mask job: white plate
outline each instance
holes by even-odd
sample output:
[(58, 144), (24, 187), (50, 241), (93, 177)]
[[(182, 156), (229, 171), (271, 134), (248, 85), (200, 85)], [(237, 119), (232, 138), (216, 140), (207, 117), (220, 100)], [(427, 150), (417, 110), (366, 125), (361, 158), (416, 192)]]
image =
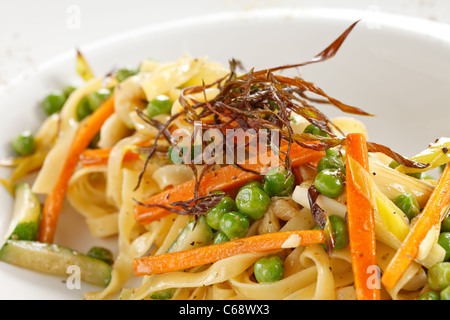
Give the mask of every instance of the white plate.
[[(116, 65), (136, 65), (142, 60), (149, 57), (164, 61), (176, 59), (185, 52), (195, 56), (208, 56), (212, 59), (227, 64), (230, 58), (240, 59), (248, 69), (270, 67), (306, 61), (326, 47), (354, 21), (363, 18), (344, 43), (336, 57), (326, 62), (308, 66), (301, 70), (304, 78), (314, 82), (330, 95), (348, 104), (357, 106), (378, 116), (373, 118), (359, 118), (367, 123), (371, 140), (390, 146), (407, 156), (414, 155), (440, 136), (450, 136), (448, 125), (450, 121), (449, 105), (447, 96), (450, 85), (450, 26), (433, 22), (379, 13), (371, 18), (361, 11), (312, 9), (304, 10), (270, 9), (189, 18), (134, 31), (80, 48), (98, 74), (104, 74)], [(26, 129), (36, 130), (44, 117), (40, 104), (41, 99), (51, 90), (78, 80), (74, 67), (75, 47), (73, 52), (52, 59), (31, 76), (18, 78), (1, 96), (0, 158), (10, 154), (8, 141), (16, 134)], [(83, 291), (99, 289), (83, 284), (81, 289), (68, 290), (62, 278), (43, 275), (0, 263), (0, 299), (81, 299)], [(111, 245), (111, 241), (90, 239), (82, 219), (67, 207), (62, 216), (56, 241), (82, 251), (87, 250), (91, 244)], [(2, 189), (0, 193), (1, 212), (0, 221), (0, 234), (3, 234), (9, 219), (12, 206), (11, 197)], [(330, 116), (343, 114), (328, 105), (323, 111)], [(2, 171), (0, 176), (4, 177), (8, 172)]]

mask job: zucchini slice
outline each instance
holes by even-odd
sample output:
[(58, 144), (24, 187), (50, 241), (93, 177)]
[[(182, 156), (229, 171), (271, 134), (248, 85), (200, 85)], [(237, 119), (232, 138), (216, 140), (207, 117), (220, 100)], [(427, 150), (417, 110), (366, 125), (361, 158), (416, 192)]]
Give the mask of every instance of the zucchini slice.
[(167, 252), (174, 252), (183, 251), (211, 244), (213, 237), (213, 231), (207, 223), (205, 216), (201, 215), (197, 219), (193, 219), (189, 221), (184, 229), (180, 233), (174, 241), (169, 248)]
[(107, 263), (99, 259), (94, 258), (65, 247), (54, 244), (50, 244), (24, 240), (8, 240), (4, 245), (0, 251), (0, 261), (44, 273), (62, 276), (68, 276), (67, 269), (71, 266), (78, 266), (80, 269), (80, 276), (82, 280), (88, 283), (103, 287), (107, 286), (111, 279), (111, 275), (112, 267)]
[(15, 188), (15, 197), (12, 218), (6, 233), (5, 238), (2, 243), (2, 246), (5, 241), (10, 239), (15, 240), (36, 240), (38, 235), (39, 226), (41, 215), (41, 205), (35, 194), (32, 191), (30, 186), (26, 183), (20, 183)]

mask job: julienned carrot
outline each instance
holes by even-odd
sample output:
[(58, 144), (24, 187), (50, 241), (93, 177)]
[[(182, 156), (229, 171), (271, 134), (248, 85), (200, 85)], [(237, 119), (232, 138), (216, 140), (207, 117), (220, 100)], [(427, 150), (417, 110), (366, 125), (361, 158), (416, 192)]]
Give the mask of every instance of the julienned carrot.
[[(347, 170), (346, 182), (347, 200), (347, 214), (349, 237), (349, 241), (351, 253), (352, 269), (354, 276), (354, 284), (358, 300), (379, 300), (380, 296), (380, 291), (371, 279), (376, 271), (376, 245), (374, 215), (374, 210), (369, 197), (363, 194), (354, 182), (357, 177), (352, 176), (352, 170)], [(347, 135), (346, 140), (346, 160), (347, 168), (350, 167), (350, 158), (356, 161), (362, 166), (363, 170), (369, 170), (368, 152), (366, 142), (364, 135), (352, 133)]]
[(170, 272), (208, 264), (240, 254), (250, 253), (263, 252), (286, 248), (294, 248), (300, 246), (306, 246), (325, 242), (325, 237), (322, 230), (303, 230), (299, 231), (291, 231), (271, 233), (233, 240), (218, 244), (210, 245), (189, 250), (163, 254), (154, 256), (149, 256), (133, 260), (133, 268), (135, 276), (140, 276)]
[[(86, 167), (98, 165), (106, 165), (108, 162), (110, 154), (112, 148), (100, 148), (96, 149), (88, 149), (83, 152), (80, 156), (80, 162), (82, 166)], [(123, 160), (124, 162), (136, 160), (140, 159), (139, 155), (131, 150), (130, 150), (125, 153)]]
[[(226, 192), (238, 188), (250, 180), (261, 179), (258, 174), (245, 171), (232, 165), (229, 165), (210, 172), (205, 175), (201, 181), (200, 186), (200, 195), (205, 195), (212, 191), (221, 190)], [(155, 195), (143, 201), (143, 205), (151, 205), (156, 204), (168, 206), (174, 202), (191, 200), (194, 196), (195, 180), (191, 180)], [(296, 167), (306, 163), (314, 163), (324, 156), (324, 152), (307, 149), (295, 144), (291, 146), (291, 149), (289, 154), (292, 161), (291, 167)], [(141, 205), (136, 205), (134, 209), (135, 217), (138, 222), (142, 224), (147, 224), (171, 213), (171, 212), (159, 207), (148, 207)], [(270, 165), (265, 165), (258, 163), (254, 163), (250, 159), (247, 163), (241, 165), (243, 168), (265, 174)]]
[(96, 149), (88, 149), (83, 152), (82, 152), (79, 159), (82, 166), (86, 167), (88, 166), (103, 165), (107, 164), (109, 157), (112, 148), (100, 148)]
[(114, 96), (111, 96), (89, 117), (81, 125), (71, 145), (62, 168), (55, 185), (51, 193), (47, 197), (43, 207), (42, 218), (39, 233), (39, 242), (53, 243), (57, 223), (64, 200), (69, 181), (79, 161), (80, 154), (85, 150), (91, 141), (99, 131), (104, 122), (114, 113)]
[(405, 271), (411, 263), (417, 256), (421, 242), (422, 242), (431, 228), (439, 223), (442, 212), (450, 203), (450, 165), (447, 165), (423, 210), (417, 218), (410, 231), (399, 248), (383, 274), (381, 280), (384, 286), (389, 289), (393, 288), (401, 278)]

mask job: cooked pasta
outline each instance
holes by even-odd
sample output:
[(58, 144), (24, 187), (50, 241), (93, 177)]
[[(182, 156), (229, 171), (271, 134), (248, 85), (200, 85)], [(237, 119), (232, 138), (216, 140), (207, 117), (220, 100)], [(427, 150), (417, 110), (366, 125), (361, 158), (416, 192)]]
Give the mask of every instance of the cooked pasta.
[[(183, 56), (174, 62), (144, 61), (124, 79), (117, 70), (103, 77), (89, 79), (69, 95), (61, 110), (48, 118), (39, 131), (39, 150), (48, 150), (30, 190), (30, 200), (34, 193), (47, 196), (35, 233), (18, 233), (21, 220), (15, 218), (16, 231), (7, 235), (0, 254), (0, 260), (27, 267), (26, 263), (14, 258), (14, 243), (22, 241), (28, 243), (50, 242), (56, 229), (58, 215), (57, 204), (67, 198), (71, 206), (84, 218), (92, 236), (96, 238), (117, 237), (117, 254), (108, 266), (104, 287), (95, 292), (85, 292), (83, 299), (153, 300), (157, 299), (204, 300), (292, 300), (417, 299), (430, 291), (439, 292), (441, 299), (448, 299), (450, 285), (443, 280), (430, 280), (431, 268), (446, 267), (450, 246), (441, 235), (447, 232), (450, 185), (448, 168), (437, 178), (426, 177), (421, 173), (448, 162), (448, 140), (442, 140), (443, 146), (408, 159), (386, 147), (369, 141), (369, 133), (363, 123), (351, 116), (368, 114), (328, 96), (316, 86), (301, 78), (276, 75), (278, 71), (328, 59), (335, 53), (351, 29), (350, 28), (325, 51), (307, 63), (258, 71), (238, 72), (239, 63), (233, 59), (227, 68), (204, 57)], [(251, 163), (251, 138), (269, 129), (279, 134), (278, 140), (259, 142), (273, 153), (278, 149), (277, 164)], [(307, 98), (310, 91), (348, 114), (329, 120), (312, 105), (316, 100)], [(231, 162), (208, 162), (201, 158), (208, 149), (215, 160), (223, 160), (240, 146), (247, 152), (244, 160), (232, 153)], [(239, 140), (243, 133), (222, 140), (206, 135), (206, 130), (215, 134), (245, 128), (248, 140)], [(102, 258), (79, 254), (91, 262), (90, 268), (105, 268)], [(43, 251), (31, 245), (27, 250), (39, 261)], [(423, 163), (421, 155), (430, 156), (431, 151), (440, 161)], [(16, 185), (23, 176), (16, 173), (6, 185)], [(79, 118), (82, 106), (92, 109), (85, 119)], [(98, 92), (107, 89), (108, 96), (100, 98)], [(55, 188), (65, 186), (62, 196)], [(30, 208), (21, 209), (29, 217)], [(392, 270), (394, 262), (399, 268)]]

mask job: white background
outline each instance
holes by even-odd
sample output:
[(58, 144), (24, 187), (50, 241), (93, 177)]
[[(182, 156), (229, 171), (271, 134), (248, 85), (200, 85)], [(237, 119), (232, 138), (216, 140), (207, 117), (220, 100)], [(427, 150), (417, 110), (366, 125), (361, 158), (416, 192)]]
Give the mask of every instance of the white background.
[(125, 1), (111, 0), (39, 0), (35, 1), (25, 0), (14, 1), (0, 1), (0, 89), (7, 87), (17, 75), (33, 74), (39, 64), (65, 52), (116, 34), (171, 20), (204, 14), (231, 11), (244, 11), (256, 8), (285, 7), (303, 8), (316, 7), (339, 8), (351, 8), (369, 11), (376, 14), (376, 12), (401, 14), (450, 24), (450, 0), (347, 0), (343, 1), (331, 0), (302, 0), (292, 1), (284, 0), (191, 0), (187, 1), (171, 0), (129, 0)]

